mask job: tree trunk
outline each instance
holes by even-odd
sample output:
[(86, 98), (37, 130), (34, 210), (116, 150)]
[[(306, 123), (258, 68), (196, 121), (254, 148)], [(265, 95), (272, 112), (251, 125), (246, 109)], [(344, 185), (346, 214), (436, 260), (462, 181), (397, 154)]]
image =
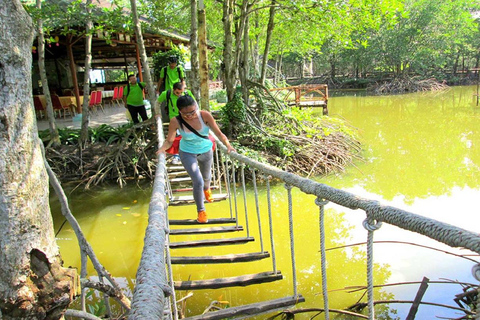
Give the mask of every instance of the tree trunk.
[(241, 77), (240, 77), (242, 85), (242, 92), (243, 98), (245, 105), (249, 106), (249, 92), (248, 88), (247, 81), (249, 77), (249, 48), (249, 19), (248, 14), (245, 19), (245, 23), (243, 39), (243, 54), (242, 61), (240, 69), (240, 73)]
[(199, 3), (198, 17), (199, 27), (199, 48), (200, 76), (201, 98), (201, 106), (203, 110), (210, 110), (209, 105), (209, 96), (208, 73), (208, 64), (207, 45), (207, 41), (206, 18), (205, 7), (202, 0), (200, 0)]
[(62, 268), (58, 248), (55, 242), (52, 219), (50, 211), (48, 181), (40, 142), (34, 121), (35, 114), (32, 102), (31, 62), (31, 48), (33, 41), (33, 25), (19, 0), (3, 0), (0, 13), (0, 82), (3, 88), (0, 94), (0, 182), (0, 264), (2, 268), (0, 279), (0, 318), (5, 320), (14, 319), (60, 319), (72, 300), (75, 271)]
[(332, 81), (334, 81), (336, 76), (336, 58), (333, 54), (330, 60), (330, 77)]
[(456, 76), (458, 71), (458, 67), (459, 59), (460, 58), (459, 54), (457, 54), (455, 60), (452, 70), (453, 77), (454, 76)]
[[(136, 4), (136, 0), (130, 0), (132, 13), (136, 36), (138, 48), (140, 49), (140, 54), (143, 66), (142, 70), (144, 71), (145, 79), (144, 79), (147, 85), (148, 101), (149, 99), (152, 109), (152, 115), (157, 115), (161, 116), (161, 114), (158, 103), (156, 98), (154, 85), (152, 80), (146, 52), (143, 39), (143, 36), (140, 23), (138, 16)], [(163, 135), (163, 130), (159, 130), (162, 132), (158, 134)]]
[[(255, 40), (253, 44), (252, 43), (250, 48), (251, 54), (251, 56), (252, 64), (254, 68), (254, 76), (256, 79), (256, 81), (261, 78), (261, 74), (259, 58), (259, 45), (260, 35), (258, 32), (255, 37)], [(259, 22), (260, 18), (258, 12), (255, 15), (255, 29), (259, 31), (259, 27), (260, 23)]]
[(272, 0), (270, 9), (268, 26), (267, 27), (267, 34), (265, 44), (265, 48), (263, 56), (262, 65), (262, 70), (260, 82), (263, 85), (265, 81), (267, 69), (268, 60), (269, 52), (271, 41), (271, 36), (273, 32), (274, 26), (274, 19), (276, 7), (275, 6), (275, 0)]
[(223, 54), (224, 76), (224, 81), (227, 93), (228, 101), (233, 100), (235, 93), (235, 77), (233, 55), (233, 39), (232, 32), (234, 1), (232, 0), (224, 0), (223, 3), (223, 19), (222, 17), (224, 28), (224, 50)]
[[(49, 128), (51, 139), (52, 145), (56, 146), (60, 145), (60, 140), (58, 131), (54, 117), (54, 113), (51, 98), (46, 72), (45, 65), (45, 42), (43, 30), (43, 21), (40, 17), (37, 22), (38, 34), (38, 63), (41, 81), (46, 103), (46, 111), (47, 117), (49, 124)], [(41, 10), (41, 0), (36, 1), (38, 11)]]
[(244, 37), (244, 30), (247, 18), (248, 12), (248, 6), (249, 8), (248, 0), (244, 0), (241, 6), (240, 16), (237, 21), (235, 33), (235, 52), (234, 65), (238, 67), (236, 69), (237, 73), (241, 66), (241, 61), (243, 61), (243, 57), (241, 55), (243, 50), (241, 50)]
[(193, 91), (193, 93), (197, 101), (201, 100), (200, 99), (200, 91), (199, 68), (198, 45), (198, 21), (197, 0), (190, 0), (191, 8), (191, 33), (190, 38), (191, 60), (190, 87)]
[(93, 23), (91, 19), (91, 6), (92, 0), (87, 0), (86, 4), (86, 8), (87, 20), (86, 24), (85, 53), (85, 63), (84, 80), (83, 87), (84, 97), (82, 109), (82, 122), (80, 136), (80, 146), (83, 150), (87, 144), (88, 140), (88, 129), (90, 117), (89, 100), (90, 92), (89, 79), (91, 67), (92, 55), (91, 51), (92, 43), (92, 36), (91, 31), (93, 28)]

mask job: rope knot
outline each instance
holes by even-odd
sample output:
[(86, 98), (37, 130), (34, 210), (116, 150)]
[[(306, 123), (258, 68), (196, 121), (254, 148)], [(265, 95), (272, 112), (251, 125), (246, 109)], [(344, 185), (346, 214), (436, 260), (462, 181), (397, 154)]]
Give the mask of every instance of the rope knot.
[(375, 220), (370, 218), (366, 218), (363, 222), (362, 224), (365, 229), (372, 232), (377, 230), (382, 226), (382, 222), (378, 222)]
[(294, 187), (288, 184), (284, 184), (285, 189), (290, 190)]
[(324, 205), (328, 204), (329, 201), (324, 199), (320, 197), (317, 197), (315, 200), (315, 204), (318, 206), (326, 206)]

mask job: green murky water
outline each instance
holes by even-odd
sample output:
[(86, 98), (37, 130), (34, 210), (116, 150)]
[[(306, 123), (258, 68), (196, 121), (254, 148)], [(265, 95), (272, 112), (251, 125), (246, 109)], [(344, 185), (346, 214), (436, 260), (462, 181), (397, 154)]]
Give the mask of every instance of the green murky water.
[[(478, 230), (478, 210), (475, 202), (480, 196), (480, 134), (480, 107), (475, 107), (475, 86), (453, 88), (443, 93), (421, 93), (384, 97), (352, 96), (334, 97), (329, 100), (330, 116), (343, 118), (359, 130), (365, 153), (366, 161), (349, 168), (346, 172), (317, 179), (323, 183), (371, 199), (473, 231)], [(75, 191), (70, 197), (71, 208), (101, 262), (130, 293), (142, 251), (150, 191), (148, 185), (142, 189), (133, 185), (121, 190), (107, 187), (91, 191)], [(431, 280), (450, 279), (472, 283), (476, 282), (471, 275), (472, 262), (441, 252), (413, 246), (402, 242), (416, 243), (458, 253), (470, 253), (449, 248), (432, 240), (385, 224), (375, 234), (375, 241), (394, 241), (394, 243), (377, 243), (374, 248), (376, 266), (374, 274), (376, 284), (412, 281), (421, 281), (424, 275)], [(290, 245), (287, 194), (283, 185), (272, 186), (272, 214), (277, 267), (285, 277), (282, 281), (239, 288), (194, 291), (193, 297), (187, 300), (186, 308), (187, 314), (196, 314), (206, 309), (213, 300), (226, 301), (232, 306), (293, 295), (292, 265), (290, 261)], [(299, 308), (322, 308), (318, 211), (313, 198), (293, 189), (293, 215), (295, 254), (298, 290), (307, 300)], [(328, 268), (327, 272), (330, 307), (340, 309), (352, 305), (362, 297), (363, 291), (353, 292), (343, 289), (349, 286), (362, 286), (366, 284), (365, 246), (360, 245), (344, 249), (329, 250), (327, 254)], [(362, 212), (349, 210), (330, 204), (326, 206), (326, 248), (365, 242), (367, 235), (361, 224), (366, 215)], [(272, 260), (234, 264), (174, 266), (174, 280), (190, 278), (194, 280), (226, 277), (273, 270)], [(251, 186), (247, 194), (247, 210), (249, 214), (249, 234), (256, 238), (255, 242), (239, 246), (226, 246), (172, 250), (172, 256), (217, 255), (232, 253), (258, 252), (261, 248), (254, 195)], [(66, 265), (76, 266), (80, 264), (78, 249), (73, 231), (65, 224), (58, 235), (58, 243)], [(424, 301), (455, 305), (452, 298), (462, 291), (460, 285), (446, 284), (431, 284), (424, 297)], [(375, 293), (375, 299), (414, 300), (418, 284), (380, 288)], [(265, 185), (259, 185), (261, 222), (265, 250), (271, 252), (269, 236)], [(432, 319), (436, 316), (453, 317), (454, 311), (442, 308), (420, 306), (417, 319)], [(410, 305), (392, 304), (377, 307), (378, 313), (405, 318)], [(230, 216), (228, 201), (219, 203), (207, 204), (207, 211), (210, 218)], [(196, 214), (194, 206), (169, 207), (169, 217), (175, 219), (193, 218)], [(240, 225), (246, 226), (244, 214), (243, 194), (239, 193), (238, 204)], [(199, 238), (218, 238), (219, 234), (203, 236), (172, 236), (171, 242)], [(64, 219), (57, 214), (54, 219), (57, 231)], [(316, 313), (295, 316), (299, 319), (308, 319)], [(58, 206), (54, 200), (51, 207), (58, 212)], [(178, 299), (187, 293), (178, 291)]]

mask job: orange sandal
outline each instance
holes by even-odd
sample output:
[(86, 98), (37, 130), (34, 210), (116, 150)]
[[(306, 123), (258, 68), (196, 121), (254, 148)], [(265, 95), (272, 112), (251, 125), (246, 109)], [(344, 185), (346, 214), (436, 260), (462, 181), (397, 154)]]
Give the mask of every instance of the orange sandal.
[(207, 223), (208, 221), (207, 215), (205, 211), (202, 211), (198, 212), (197, 222), (200, 223)]
[(210, 202), (210, 203), (214, 201), (212, 194), (212, 192), (210, 188), (206, 190), (204, 190), (205, 201)]

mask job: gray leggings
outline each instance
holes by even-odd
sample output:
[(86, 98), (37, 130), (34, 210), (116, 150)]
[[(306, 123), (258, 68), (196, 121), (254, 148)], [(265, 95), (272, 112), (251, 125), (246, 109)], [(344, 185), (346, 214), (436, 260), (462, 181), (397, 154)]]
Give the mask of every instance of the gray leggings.
[(193, 190), (193, 195), (197, 208), (197, 212), (203, 211), (205, 210), (204, 201), (204, 195), (203, 191), (210, 188), (211, 176), (211, 169), (213, 158), (213, 153), (211, 149), (209, 151), (201, 154), (195, 154), (184, 152), (180, 150), (179, 153), (180, 159), (187, 172), (192, 180)]

